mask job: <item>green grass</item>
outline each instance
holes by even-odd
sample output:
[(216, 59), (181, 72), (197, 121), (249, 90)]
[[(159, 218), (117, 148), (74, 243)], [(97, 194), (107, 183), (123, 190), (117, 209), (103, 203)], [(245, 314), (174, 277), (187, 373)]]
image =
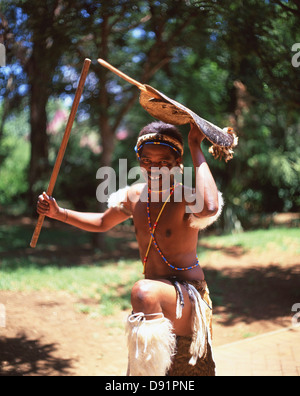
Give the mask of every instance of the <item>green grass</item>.
[[(117, 310), (130, 308), (130, 292), (133, 284), (142, 277), (142, 264), (135, 260), (108, 260), (102, 261), (97, 259), (97, 254), (91, 253), (92, 260), (85, 265), (75, 265), (69, 255), (73, 248), (76, 241), (76, 248), (90, 242), (90, 234), (68, 227), (44, 229), (39, 240), (38, 247), (34, 250), (29, 250), (29, 244), (33, 230), (31, 226), (2, 224), (0, 228), (0, 290), (19, 291), (65, 291), (78, 297), (78, 302), (77, 310), (93, 315), (99, 314), (104, 315), (111, 315)], [(110, 249), (116, 248), (116, 239), (106, 240), (106, 246)], [(79, 301), (87, 300), (94, 302), (88, 305)]]
[(284, 251), (288, 249), (291, 243), (299, 245), (297, 251), (300, 255), (300, 228), (272, 228), (274, 229), (249, 231), (241, 233), (221, 236), (217, 236), (205, 237), (201, 239), (201, 243), (223, 247), (237, 246), (245, 249), (246, 250), (251, 250), (262, 251), (267, 248), (271, 244), (275, 244), (280, 250)]
[[(138, 260), (125, 259), (105, 261), (91, 258), (87, 265), (71, 265), (67, 258), (59, 253), (55, 254), (43, 253), (43, 249), (50, 246), (56, 246), (64, 248), (64, 253), (73, 247), (75, 239), (78, 246), (88, 241), (87, 234), (71, 229), (47, 229), (45, 237), (40, 239), (38, 255), (27, 249), (32, 231), (28, 226), (18, 226), (0, 225), (0, 290), (21, 291), (64, 291), (78, 296), (77, 310), (90, 315), (109, 315), (121, 310), (130, 308), (130, 294), (132, 286), (137, 280), (142, 278), (142, 263)], [(200, 245), (209, 246), (209, 250), (199, 246), (200, 261), (207, 258), (214, 252), (213, 247), (229, 247), (238, 246), (247, 251), (262, 251), (268, 247), (272, 248), (275, 242), (277, 248), (286, 251), (292, 246), (294, 251), (300, 255), (300, 230), (295, 228), (276, 228), (268, 230), (261, 230), (232, 235), (205, 237), (201, 238)], [(110, 242), (114, 245), (114, 241)]]
[(13, 259), (4, 259), (1, 264), (0, 275), (0, 290), (21, 291), (39, 291), (43, 290), (52, 291), (65, 291), (75, 295), (82, 299), (93, 300), (96, 306), (90, 307), (79, 303), (78, 310), (87, 313), (109, 315), (114, 313), (116, 309), (121, 310), (126, 309), (130, 307), (130, 293), (132, 285), (141, 277), (141, 263), (136, 261), (128, 260), (123, 260), (116, 263), (107, 264), (97, 263), (93, 265), (72, 267), (61, 267), (49, 264), (42, 267), (29, 258)]
[[(89, 234), (74, 229), (60, 228), (51, 228), (49, 229), (42, 230), (38, 243), (38, 247), (42, 249), (43, 247), (51, 245), (58, 245), (62, 247), (72, 247), (76, 239), (76, 245), (81, 245), (89, 241)], [(31, 238), (33, 232), (33, 228), (25, 225), (16, 225), (12, 226), (8, 225), (0, 225), (0, 252), (7, 252), (16, 251), (16, 249), (28, 249)]]

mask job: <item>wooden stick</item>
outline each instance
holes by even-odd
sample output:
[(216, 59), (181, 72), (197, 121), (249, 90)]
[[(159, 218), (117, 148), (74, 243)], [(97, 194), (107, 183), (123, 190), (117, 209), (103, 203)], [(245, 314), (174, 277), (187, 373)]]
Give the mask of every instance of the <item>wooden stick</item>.
[(99, 57), (98, 62), (99, 64), (108, 69), (126, 81), (136, 86), (142, 91), (151, 97), (159, 99), (161, 99), (161, 97), (152, 87), (145, 84), (145, 85), (141, 83), (130, 77), (113, 66), (107, 62), (100, 58)]
[(147, 91), (145, 85), (135, 80), (119, 70), (107, 62), (100, 58), (98, 60), (99, 65), (100, 64), (114, 73), (123, 79), (132, 84), (136, 86), (141, 90), (143, 91)]
[[(53, 171), (50, 180), (47, 191), (47, 195), (51, 196), (53, 192), (60, 169), (62, 163), (69, 139), (72, 128), (78, 108), (81, 97), (91, 62), (91, 59), (86, 58), (82, 69), (80, 78), (73, 103), (63, 138), (57, 157)], [(30, 245), (33, 248), (35, 248), (44, 222), (45, 216), (41, 214), (38, 219), (36, 227), (34, 232), (32, 238)]]

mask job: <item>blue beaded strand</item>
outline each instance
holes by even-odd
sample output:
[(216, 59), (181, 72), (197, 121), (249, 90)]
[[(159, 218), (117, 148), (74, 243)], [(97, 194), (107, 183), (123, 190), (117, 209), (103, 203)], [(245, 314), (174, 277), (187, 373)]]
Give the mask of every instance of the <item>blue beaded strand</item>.
[[(153, 229), (152, 228), (150, 213), (150, 195), (151, 191), (149, 188), (148, 191), (147, 212), (149, 229), (151, 237), (152, 237), (153, 243), (158, 252), (166, 264), (172, 269), (178, 271), (185, 271), (193, 269), (199, 266), (199, 260), (197, 256), (196, 255), (197, 262), (196, 264), (189, 267), (176, 267), (170, 264), (165, 257), (159, 247), (154, 236), (154, 233), (156, 229), (157, 225), (157, 223), (155, 223)], [(144, 260), (144, 265), (146, 264), (147, 258), (146, 256)], [(175, 192), (173, 188), (171, 196)]]

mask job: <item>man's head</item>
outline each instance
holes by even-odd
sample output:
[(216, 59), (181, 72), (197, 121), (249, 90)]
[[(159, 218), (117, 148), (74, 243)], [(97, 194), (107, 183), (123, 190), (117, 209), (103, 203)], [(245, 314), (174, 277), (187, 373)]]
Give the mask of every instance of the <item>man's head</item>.
[(139, 135), (136, 147), (135, 149), (142, 168), (146, 170), (148, 177), (151, 181), (161, 179), (163, 174), (177, 167), (181, 167), (182, 163), (183, 147), (183, 139), (181, 134), (177, 128), (173, 125), (160, 122), (153, 122), (142, 129)]

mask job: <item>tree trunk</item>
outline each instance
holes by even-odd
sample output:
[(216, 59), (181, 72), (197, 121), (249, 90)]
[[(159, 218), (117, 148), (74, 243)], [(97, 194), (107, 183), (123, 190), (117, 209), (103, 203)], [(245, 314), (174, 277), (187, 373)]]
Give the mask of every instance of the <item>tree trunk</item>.
[[(48, 176), (49, 169), (48, 156), (48, 139), (46, 131), (47, 127), (47, 120), (46, 107), (49, 97), (48, 81), (49, 75), (46, 71), (40, 72), (36, 70), (36, 64), (33, 59), (28, 70), (28, 75), (31, 87), (30, 106), (30, 117), (31, 133), (30, 137), (31, 143), (31, 155), (29, 173), (29, 184), (30, 188), (29, 193), (29, 204), (33, 207), (38, 193), (41, 193), (41, 186), (37, 185), (37, 181), (45, 179), (46, 174)], [(48, 187), (45, 185), (44, 190)]]
[[(100, 116), (99, 123), (101, 134), (102, 143), (103, 151), (101, 157), (100, 163), (100, 167), (111, 167), (112, 165), (114, 146), (115, 148), (115, 136), (114, 129), (110, 126), (109, 122), (109, 118), (107, 114), (103, 113)], [(93, 241), (94, 246), (99, 248), (101, 250), (105, 251), (106, 246), (103, 234), (99, 233), (94, 236)], [(100, 213), (104, 213), (107, 208), (107, 204), (99, 201), (99, 209)]]

